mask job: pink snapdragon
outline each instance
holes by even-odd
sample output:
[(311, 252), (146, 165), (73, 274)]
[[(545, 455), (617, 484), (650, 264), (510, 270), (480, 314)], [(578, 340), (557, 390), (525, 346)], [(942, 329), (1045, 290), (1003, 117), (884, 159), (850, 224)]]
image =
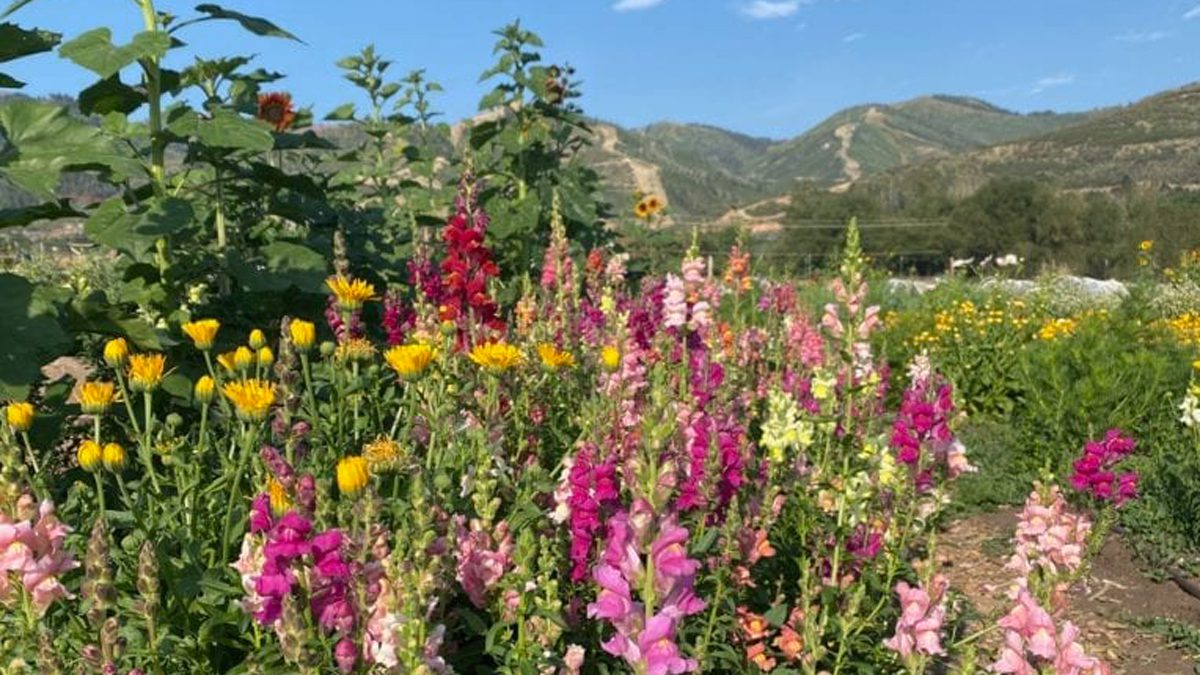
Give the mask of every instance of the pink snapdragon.
[(29, 595), (36, 616), (41, 617), (55, 600), (73, 597), (59, 579), (61, 575), (78, 567), (78, 563), (62, 544), (71, 529), (57, 519), (53, 502), (48, 499), (38, 505), (35, 522), (31, 513), (34, 500), (26, 494), (18, 503), (17, 520), (5, 514), (0, 514), (0, 604), (9, 604), (14, 598), (17, 587), (10, 578), (15, 575), (20, 578), (20, 587)]
[(896, 454), (896, 459), (911, 468), (919, 491), (927, 491), (934, 486), (934, 468), (941, 467), (947, 479), (953, 480), (963, 473), (976, 471), (967, 459), (964, 446), (958, 441), (950, 427), (950, 420), (956, 409), (951, 385), (930, 376), (922, 379), (915, 379), (903, 393), (900, 411), (893, 423), (890, 443)]
[(463, 516), (455, 516), (454, 523), (457, 533), (456, 578), (472, 603), (479, 609), (487, 605), (489, 591), (497, 585), (507, 570), (511, 567), (514, 543), (507, 523), (502, 521), (489, 531), (481, 521), (472, 518), (469, 525)]
[(1045, 488), (1038, 484), (1028, 497), (1021, 513), (1015, 536), (1015, 551), (1006, 567), (1026, 578), (1038, 568), (1051, 576), (1074, 573), (1082, 564), (1092, 523), (1084, 515), (1071, 512), (1060, 489), (1055, 484)]
[(1139, 478), (1137, 472), (1131, 471), (1118, 475), (1112, 469), (1136, 449), (1136, 441), (1123, 433), (1120, 429), (1110, 429), (1102, 440), (1085, 443), (1083, 456), (1073, 463), (1074, 472), (1070, 481), (1076, 490), (1088, 493), (1099, 502), (1111, 502), (1118, 506), (1129, 500), (1137, 498), (1137, 486)]
[[(698, 666), (696, 661), (683, 655), (676, 641), (677, 628), (681, 620), (704, 609), (705, 603), (694, 594), (694, 580), (701, 563), (688, 557), (685, 545), (689, 532), (677, 524), (673, 515), (657, 520), (659, 532), (647, 548), (645, 543), (656, 520), (645, 502), (637, 502), (632, 512), (620, 511), (608, 520), (609, 537), (602, 559), (593, 572), (593, 577), (600, 589), (595, 601), (587, 606), (587, 616), (606, 620), (616, 631), (600, 645), (606, 652), (624, 659), (627, 664), (649, 675), (662, 675), (695, 671)], [(654, 577), (649, 585), (645, 584), (646, 567), (642, 557), (648, 553)], [(658, 610), (652, 614), (646, 611), (648, 604)]]
[(940, 641), (942, 628), (946, 617), (945, 594), (950, 582), (942, 575), (936, 574), (928, 588), (923, 585), (911, 586), (902, 580), (896, 584), (895, 591), (899, 598), (902, 610), (895, 627), (895, 634), (883, 643), (886, 647), (897, 652), (903, 659), (910, 659), (914, 653), (932, 656), (946, 654)]
[(996, 623), (1004, 630), (1004, 646), (997, 661), (989, 667), (992, 672), (1020, 675), (1037, 675), (1043, 672), (1053, 672), (1057, 675), (1107, 675), (1109, 668), (1101, 661), (1086, 654), (1082, 646), (1078, 642), (1079, 628), (1067, 620), (1058, 631), (1051, 615), (1041, 607), (1029, 592), (1022, 589), (1017, 598), (1017, 604)]

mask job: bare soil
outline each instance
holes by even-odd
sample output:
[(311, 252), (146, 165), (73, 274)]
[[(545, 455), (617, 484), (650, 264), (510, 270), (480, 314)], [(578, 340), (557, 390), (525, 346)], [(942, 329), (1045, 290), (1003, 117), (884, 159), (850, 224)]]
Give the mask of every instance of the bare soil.
[[(1130, 675), (1185, 675), (1197, 672), (1194, 657), (1168, 645), (1163, 637), (1134, 627), (1141, 619), (1166, 618), (1200, 627), (1200, 601), (1184, 592), (1171, 582), (1155, 583), (1140, 571), (1129, 549), (1118, 536), (1112, 535), (1094, 560), (1088, 577), (1073, 590), (1065, 618), (1081, 626), (1083, 641), (1090, 653), (1104, 659), (1115, 673)], [(968, 518), (955, 523), (939, 538), (944, 572), (951, 580), (951, 587), (966, 596), (986, 622), (1007, 612), (1008, 602), (1003, 593), (1012, 582), (1013, 573), (1003, 568), (1011, 552), (1010, 541), (1017, 523), (1017, 511), (1005, 510)], [(984, 641), (985, 647), (995, 647), (1000, 636), (994, 634)]]

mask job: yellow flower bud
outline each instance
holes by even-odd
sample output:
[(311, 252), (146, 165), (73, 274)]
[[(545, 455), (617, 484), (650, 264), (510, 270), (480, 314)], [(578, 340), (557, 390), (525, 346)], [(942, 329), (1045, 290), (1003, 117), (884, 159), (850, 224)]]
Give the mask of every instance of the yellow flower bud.
[(126, 459), (126, 454), (124, 448), (120, 445), (116, 443), (109, 443), (104, 446), (102, 453), (102, 458), (104, 466), (109, 470), (115, 473), (120, 472), (125, 467)]
[(302, 320), (291, 320), (289, 330), (292, 343), (299, 351), (308, 351), (315, 344), (316, 328), (314, 324), (310, 322)]
[(213, 346), (216, 335), (220, 327), (220, 323), (214, 319), (204, 319), (196, 321), (182, 324), (182, 329), (185, 334), (192, 339), (197, 350), (204, 351), (209, 351)]
[(5, 410), (7, 423), (15, 432), (20, 433), (28, 432), (32, 426), (35, 415), (35, 411), (33, 405), (27, 402), (13, 402), (8, 405)]
[(336, 481), (341, 494), (348, 497), (353, 497), (357, 495), (366, 487), (369, 477), (368, 461), (362, 456), (351, 456), (341, 459), (338, 463), (336, 469)]
[(613, 346), (605, 346), (601, 352), (601, 362), (603, 366), (608, 372), (615, 372), (620, 365), (621, 356), (619, 350)]
[(235, 370), (241, 372), (247, 371), (253, 366), (256, 357), (250, 349), (244, 346), (240, 346), (234, 353), (233, 360)]
[(215, 382), (211, 376), (205, 375), (198, 379), (195, 384), (193, 392), (194, 398), (197, 402), (204, 404), (210, 403), (213, 399), (215, 391)]
[(261, 350), (267, 343), (265, 335), (261, 329), (253, 329), (250, 334), (248, 342), (250, 347), (255, 350)]
[(80, 445), (77, 451), (77, 460), (80, 467), (87, 472), (94, 472), (100, 468), (103, 454), (100, 445), (93, 440), (85, 440)]
[(109, 367), (117, 369), (123, 368), (127, 362), (129, 350), (128, 344), (124, 338), (116, 338), (106, 342), (103, 349), (103, 356), (104, 360)]
[(274, 362), (274, 355), (270, 347), (264, 345), (259, 348), (256, 356), (258, 365), (264, 368), (270, 367)]

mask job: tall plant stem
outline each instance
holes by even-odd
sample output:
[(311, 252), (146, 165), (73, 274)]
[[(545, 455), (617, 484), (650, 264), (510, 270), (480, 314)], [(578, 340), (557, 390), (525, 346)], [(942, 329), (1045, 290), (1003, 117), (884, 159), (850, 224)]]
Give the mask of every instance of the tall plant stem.
[[(255, 439), (253, 430), (249, 424), (244, 424), (243, 435), (238, 461), (233, 478), (233, 484), (230, 490), (222, 530), (222, 541), (220, 549), (220, 561), (226, 561), (228, 557), (234, 507), (235, 507), (240, 496), (241, 481), (251, 454), (250, 449)], [(218, 561), (213, 561), (214, 565)]]
[[(165, 143), (162, 133), (161, 77), (159, 57), (151, 57), (144, 60), (142, 64), (146, 76), (147, 94), (151, 143), (151, 172), (154, 179), (156, 191), (161, 192), (165, 182)], [(158, 16), (152, 0), (137, 0), (141, 9), (145, 30), (149, 32), (159, 32)]]

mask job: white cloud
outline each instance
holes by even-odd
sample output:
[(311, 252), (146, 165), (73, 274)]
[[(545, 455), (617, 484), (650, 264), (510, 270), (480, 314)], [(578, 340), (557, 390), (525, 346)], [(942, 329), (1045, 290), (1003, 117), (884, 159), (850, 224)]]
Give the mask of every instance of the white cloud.
[(1197, 6), (1188, 11), (1183, 15), (1183, 19), (1188, 20), (1200, 18), (1200, 5)]
[(756, 0), (741, 6), (740, 11), (745, 16), (757, 20), (769, 20), (786, 18), (796, 13), (802, 3), (802, 0)]
[(1044, 77), (1035, 82), (1029, 93), (1032, 94), (1037, 94), (1052, 88), (1068, 85), (1073, 83), (1075, 79), (1074, 74), (1065, 73), (1061, 73), (1055, 75)]
[(857, 32), (846, 35), (841, 39), (845, 43), (851, 43), (856, 42), (866, 37), (866, 34), (861, 32)]
[(620, 0), (611, 7), (616, 11), (621, 12), (634, 11), (648, 9), (660, 4), (665, 0)]
[(1135, 44), (1142, 44), (1158, 42), (1167, 39), (1174, 34), (1170, 31), (1158, 30), (1154, 31), (1132, 32), (1114, 36), (1113, 40)]

